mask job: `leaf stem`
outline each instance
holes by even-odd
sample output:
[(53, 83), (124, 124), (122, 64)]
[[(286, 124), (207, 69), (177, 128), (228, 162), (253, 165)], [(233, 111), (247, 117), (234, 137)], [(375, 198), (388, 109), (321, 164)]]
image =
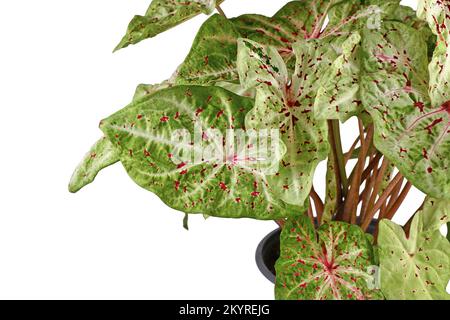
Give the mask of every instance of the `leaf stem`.
[(376, 199), (380, 191), (381, 185), (383, 181), (383, 177), (385, 173), (389, 166), (389, 161), (387, 158), (383, 158), (383, 160), (380, 168), (376, 171), (375, 181), (372, 192), (367, 205), (365, 214), (364, 215), (372, 210), (375, 204)]
[(313, 200), (317, 215), (317, 219), (320, 226), (322, 220), (324, 209), (324, 204), (320, 197), (315, 190), (313, 186), (310, 195), (312, 199)]
[(329, 119), (328, 124), (329, 138), (329, 142), (331, 149), (333, 157), (333, 162), (334, 162), (333, 166), (336, 183), (336, 197), (337, 201), (336, 208), (336, 218), (337, 218), (342, 214), (341, 209), (343, 197), (342, 196), (342, 189), (341, 176), (337, 159), (337, 153), (334, 136), (334, 132), (331, 121)]
[(344, 163), (347, 164), (348, 162), (352, 157), (358, 143), (360, 141), (360, 137), (358, 136), (359, 137), (355, 140), (350, 149), (344, 156)]
[(403, 203), (412, 187), (412, 184), (408, 181), (407, 183), (398, 197), (392, 205), (388, 209), (386, 214), (383, 218), (392, 220), (395, 215), (400, 207)]
[(225, 13), (222, 8), (221, 8), (219, 4), (217, 4), (216, 7), (216, 9), (219, 13), (220, 14), (224, 17), (227, 18), (226, 14)]
[[(402, 182), (403, 180), (403, 176), (399, 173), (398, 173), (388, 186), (375, 204), (373, 208), (366, 214), (363, 221), (362, 220), (361, 228), (365, 231), (367, 231), (367, 229), (375, 215), (381, 208), (388, 198), (392, 193), (397, 184)], [(379, 173), (377, 179), (380, 175)]]
[(279, 219), (281, 220), (275, 220), (275, 221), (277, 224), (281, 229), (284, 228), (284, 227), (286, 223), (287, 222), (283, 219)]
[(345, 197), (348, 191), (348, 180), (346, 172), (345, 163), (345, 159), (342, 146), (342, 142), (341, 137), (339, 120), (331, 120), (331, 129), (333, 134), (333, 138), (332, 142), (335, 147), (336, 154), (335, 154), (338, 166), (341, 179), (342, 187), (342, 195)]
[(359, 195), (361, 183), (362, 175), (365, 167), (366, 159), (372, 139), (373, 139), (374, 129), (372, 125), (368, 130), (366, 137), (364, 139), (364, 131), (362, 127), (362, 123), (360, 120), (360, 136), (362, 147), (358, 159), (356, 166), (356, 170), (351, 182), (350, 189), (347, 196), (345, 201), (344, 208), (343, 220), (352, 223), (356, 223), (357, 217), (357, 208), (359, 201)]

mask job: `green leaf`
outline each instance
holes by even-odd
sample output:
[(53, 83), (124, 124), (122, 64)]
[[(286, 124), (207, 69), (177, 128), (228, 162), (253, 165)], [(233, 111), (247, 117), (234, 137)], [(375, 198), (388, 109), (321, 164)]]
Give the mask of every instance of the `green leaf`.
[(237, 45), (237, 39), (241, 36), (236, 30), (232, 22), (220, 15), (214, 15), (203, 24), (196, 37), (190, 52), (183, 63), (180, 67), (177, 79), (177, 84), (191, 84), (202, 85), (213, 84), (218, 81), (234, 81), (238, 79), (236, 67)]
[(354, 33), (342, 44), (342, 54), (335, 60), (330, 68), (326, 69), (320, 80), (320, 85), (315, 102), (314, 108), (316, 117), (320, 119), (339, 119), (344, 122), (351, 117), (359, 114), (362, 110), (359, 98), (359, 80), (360, 72), (359, 43), (361, 39), (359, 33)]
[(450, 295), (445, 291), (450, 278), (450, 242), (441, 234), (438, 228), (448, 221), (449, 202), (429, 199), (421, 211), (416, 214), (412, 223), (408, 239), (401, 226), (387, 220), (380, 221), (378, 243), (380, 250), (380, 262), (381, 290), (387, 299), (406, 300), (450, 299)]
[(273, 188), (266, 182), (280, 161), (284, 151), (282, 147), (276, 148), (277, 137), (270, 137), (268, 153), (261, 154), (257, 143), (250, 138), (246, 140), (247, 145), (231, 145), (227, 143), (224, 151), (224, 138), (229, 139), (229, 129), (239, 130), (245, 128), (244, 120), (247, 113), (253, 106), (253, 100), (239, 96), (219, 87), (177, 86), (145, 96), (102, 122), (101, 128), (109, 139), (121, 149), (121, 161), (131, 178), (140, 186), (155, 193), (170, 207), (188, 213), (202, 213), (211, 216), (234, 218), (246, 217), (267, 220), (271, 220), (300, 214), (305, 209), (285, 204), (274, 196)]
[(103, 169), (119, 161), (120, 149), (115, 146), (107, 138), (102, 138), (93, 146), (73, 173), (69, 186), (69, 192), (75, 193), (87, 185), (93, 182), (98, 173)]
[(443, 133), (448, 133), (450, 109), (450, 61), (449, 57), (450, 51), (450, 9), (447, 2), (435, 0), (419, 0), (418, 16), (427, 20), (432, 31), (437, 37), (437, 43), (432, 60), (429, 67), (430, 71), (430, 89), (429, 91), (432, 105), (436, 108), (443, 108), (443, 114), (447, 120), (443, 123), (447, 126)]
[(268, 177), (268, 181), (272, 188), (277, 191), (276, 195), (287, 203), (295, 205), (302, 205), (309, 195), (311, 189), (313, 176), (318, 163), (328, 156), (329, 145), (327, 139), (327, 125), (325, 121), (316, 121), (313, 116), (312, 108), (317, 88), (316, 84), (323, 68), (327, 64), (328, 56), (323, 52), (327, 48), (314, 39), (293, 45), (297, 59), (295, 72), (291, 77), (281, 56), (274, 47), (265, 47), (250, 40), (240, 40), (238, 52), (238, 69), (242, 85), (247, 88), (256, 87), (257, 91), (254, 109), (247, 115), (246, 124), (247, 128), (268, 129), (275, 129), (280, 130), (282, 140), (287, 148), (287, 152), (276, 175)]
[[(146, 39), (153, 37), (178, 25), (202, 13), (211, 14), (216, 5), (216, 0), (198, 0), (194, 1), (174, 0), (153, 0), (145, 15), (146, 16), (135, 16), (130, 23), (126, 34), (115, 50), (118, 50)], [(217, 4), (223, 3), (223, 0), (217, 0)]]
[(277, 299), (292, 300), (353, 300), (382, 299), (380, 291), (370, 289), (368, 283), (373, 280), (373, 276), (368, 273), (374, 262), (372, 246), (368, 238), (359, 227), (340, 222), (331, 222), (320, 227), (316, 232), (313, 225), (306, 216), (289, 219), (281, 235), (281, 252), (280, 257), (276, 264), (277, 277), (275, 290)]
[(431, 198), (427, 198), (422, 209), (422, 217), (423, 229), (427, 231), (439, 231), (442, 226), (450, 221), (450, 200), (438, 200)]
[[(238, 79), (236, 63), (237, 42), (238, 38), (246, 38), (262, 44), (274, 47), (284, 59), (290, 69), (295, 69), (295, 55), (293, 49), (293, 45), (296, 41), (311, 38), (334, 38), (341, 35), (344, 40), (348, 35), (342, 31), (354, 28), (371, 15), (374, 9), (364, 8), (354, 4), (347, 6), (350, 1), (292, 1), (279, 10), (273, 17), (251, 14), (244, 15), (228, 20), (224, 16), (215, 15), (205, 22), (198, 33), (189, 54), (180, 68), (180, 72), (177, 80), (178, 84), (212, 85), (219, 81), (234, 81)], [(330, 24), (324, 31), (326, 15), (337, 11), (341, 7), (345, 7), (346, 17), (341, 13), (338, 18), (336, 14), (335, 24)], [(340, 51), (340, 45), (336, 44), (332, 48)]]
[(367, 55), (365, 67), (367, 74), (362, 77), (362, 101), (367, 111), (371, 114), (376, 128), (374, 141), (376, 148), (392, 161), (404, 176), (418, 188), (430, 196), (437, 198), (448, 198), (450, 191), (450, 178), (448, 174), (450, 147), (448, 136), (449, 113), (445, 105), (434, 105), (428, 94), (427, 45), (421, 33), (417, 33), (415, 29), (397, 22), (384, 23), (383, 32), (379, 33), (374, 32), (364, 37), (364, 49)]
[(169, 80), (165, 81), (160, 84), (149, 85), (147, 84), (140, 84), (136, 89), (133, 99), (133, 101), (139, 100), (141, 98), (152, 94), (160, 90), (172, 87), (173, 85)]

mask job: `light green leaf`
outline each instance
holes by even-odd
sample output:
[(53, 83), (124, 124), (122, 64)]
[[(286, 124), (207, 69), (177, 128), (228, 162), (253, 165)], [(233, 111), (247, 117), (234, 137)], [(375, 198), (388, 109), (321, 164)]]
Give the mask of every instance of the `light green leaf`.
[[(146, 16), (135, 16), (130, 23), (126, 34), (115, 50), (118, 50), (146, 39), (153, 37), (178, 25), (202, 13), (209, 14), (214, 10), (216, 4), (216, 0), (198, 0), (194, 1), (174, 0), (153, 0), (145, 15)], [(223, 0), (217, 0), (217, 4), (223, 3)]]
[(169, 81), (165, 81), (160, 84), (151, 85), (145, 84), (140, 84), (136, 89), (133, 99), (133, 101), (139, 100), (141, 98), (152, 94), (160, 90), (172, 87), (174, 85)]
[(439, 200), (431, 198), (427, 198), (422, 209), (422, 217), (423, 229), (427, 231), (439, 231), (442, 226), (450, 221), (450, 200)]
[(317, 232), (308, 218), (304, 216), (293, 219), (289, 219), (281, 235), (281, 250), (280, 257), (276, 264), (276, 271), (277, 275), (275, 292), (277, 299), (290, 300), (352, 300), (383, 299), (381, 293), (377, 290), (372, 290), (368, 284), (374, 280), (369, 271), (374, 262), (372, 245), (362, 230), (357, 226), (339, 222), (331, 222), (320, 227)]
[(376, 128), (374, 141), (375, 145), (388, 159), (392, 161), (404, 176), (419, 189), (431, 196), (437, 198), (448, 198), (450, 194), (450, 178), (448, 174), (450, 147), (450, 140), (448, 134), (449, 113), (445, 106), (433, 104), (428, 94), (427, 45), (422, 35), (412, 28), (396, 22), (391, 22), (384, 25), (384, 31), (363, 37), (364, 49), (367, 56), (365, 66), (367, 74), (362, 77), (361, 83), (363, 104), (372, 117)]
[(253, 87), (257, 88), (255, 107), (246, 117), (246, 127), (251, 128), (280, 130), (282, 140), (287, 148), (287, 152), (282, 160), (279, 172), (274, 176), (268, 177), (268, 181), (272, 188), (277, 191), (276, 195), (285, 202), (296, 205), (302, 205), (309, 195), (312, 184), (312, 180), (317, 164), (328, 156), (327, 125), (325, 121), (316, 121), (313, 117), (312, 108), (317, 89), (316, 85), (324, 65), (327, 65), (328, 55), (324, 53), (326, 46), (322, 46), (317, 40), (310, 40), (295, 44), (294, 49), (297, 58), (296, 69), (292, 77), (288, 73), (287, 68), (280, 54), (272, 47), (265, 47), (250, 40), (240, 40), (238, 54), (238, 69), (242, 85), (248, 88)]
[(320, 119), (339, 119), (344, 122), (353, 116), (357, 115), (362, 111), (361, 102), (359, 99), (359, 78), (360, 74), (359, 43), (361, 39), (359, 33), (354, 33), (342, 44), (342, 54), (333, 62), (332, 66), (325, 71), (320, 80), (320, 85), (315, 102), (314, 108), (316, 117)]
[(448, 201), (442, 202), (433, 199), (429, 199), (423, 210), (417, 213), (413, 220), (408, 239), (401, 226), (387, 220), (380, 221), (378, 244), (380, 249), (381, 289), (387, 299), (398, 300), (407, 300), (450, 299), (450, 295), (446, 291), (446, 287), (450, 279), (450, 243), (441, 235), (439, 228), (449, 219), (444, 217), (450, 208)]
[[(351, 1), (292, 1), (279, 10), (273, 17), (251, 14), (244, 15), (229, 20), (222, 16), (216, 15), (212, 17), (205, 22), (198, 33), (189, 54), (180, 68), (180, 72), (177, 80), (178, 84), (212, 85), (219, 81), (234, 81), (238, 79), (236, 63), (237, 39), (241, 37), (256, 41), (261, 44), (274, 47), (284, 59), (290, 69), (295, 69), (295, 55), (292, 48), (295, 42), (307, 38), (345, 38), (349, 35), (344, 30), (360, 27), (362, 22), (371, 14), (373, 9), (364, 8), (353, 3), (349, 8), (347, 4)], [(334, 12), (343, 6), (350, 17), (341, 15), (334, 20), (337, 24), (331, 24), (325, 29), (325, 18), (328, 12)], [(333, 49), (340, 50), (340, 44), (333, 44)]]
[(253, 100), (239, 96), (219, 87), (179, 86), (159, 91), (140, 99), (102, 122), (101, 128), (110, 140), (121, 149), (121, 161), (132, 179), (142, 187), (157, 194), (166, 204), (175, 209), (188, 213), (202, 213), (211, 216), (234, 218), (246, 217), (267, 220), (271, 220), (300, 214), (305, 209), (285, 204), (275, 197), (272, 187), (267, 182), (283, 155), (283, 148), (276, 145), (278, 137), (269, 136), (268, 151), (262, 154), (258, 145), (251, 137), (246, 140), (246, 144), (227, 144), (224, 151), (224, 138), (229, 139), (230, 128), (237, 136), (239, 129), (245, 129), (244, 123), (245, 115), (253, 106)]
[[(443, 114), (447, 115), (447, 120), (450, 113), (450, 61), (449, 57), (450, 51), (450, 7), (446, 1), (430, 0), (419, 0), (418, 16), (429, 22), (430, 29), (437, 37), (437, 43), (432, 60), (429, 66), (430, 74), (430, 90), (429, 90), (431, 102), (434, 108), (439, 108), (443, 109)], [(450, 121), (444, 122), (447, 126), (448, 131)]]
[(87, 185), (93, 182), (98, 173), (103, 169), (119, 161), (120, 149), (115, 146), (107, 138), (103, 138), (96, 142), (96, 143), (86, 155), (83, 160), (76, 169), (73, 174), (69, 186), (69, 192), (75, 193)]
[(202, 85), (213, 84), (218, 81), (234, 81), (238, 79), (236, 67), (237, 39), (241, 36), (236, 30), (232, 22), (220, 15), (214, 15), (205, 22), (198, 33), (191, 49), (183, 64), (180, 66), (178, 76), (176, 80), (177, 84), (191, 84)]

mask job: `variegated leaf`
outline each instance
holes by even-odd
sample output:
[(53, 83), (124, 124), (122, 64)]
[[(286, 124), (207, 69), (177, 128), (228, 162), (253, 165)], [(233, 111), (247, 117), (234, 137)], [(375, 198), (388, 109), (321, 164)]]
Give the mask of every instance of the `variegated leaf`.
[(284, 300), (356, 300), (379, 299), (383, 298), (379, 291), (371, 289), (369, 283), (373, 283), (373, 275), (371, 275), (370, 270), (374, 263), (373, 249), (369, 239), (359, 227), (340, 222), (331, 222), (320, 227), (316, 232), (314, 227), (308, 218), (303, 216), (295, 219), (289, 219), (281, 235), (281, 249), (280, 257), (276, 264), (276, 298)]
[[(429, 66), (430, 74), (430, 97), (433, 107), (443, 109), (450, 114), (450, 60), (449, 56), (450, 52), (450, 5), (448, 1), (436, 0), (421, 0), (419, 3), (418, 15), (429, 23), (430, 28), (437, 37), (437, 43), (432, 60)], [(445, 122), (448, 134), (449, 129), (449, 117)]]
[(240, 35), (231, 21), (220, 15), (214, 15), (205, 22), (199, 31), (196, 37), (190, 52), (183, 63), (180, 67), (177, 79), (177, 84), (188, 84), (205, 85), (221, 81), (234, 81), (238, 79), (236, 67), (237, 41)]
[(133, 99), (133, 101), (135, 101), (141, 98), (152, 94), (160, 90), (172, 87), (174, 85), (169, 81), (165, 81), (161, 83), (153, 85), (144, 84), (140, 84), (136, 89)]
[(316, 40), (310, 40), (295, 44), (294, 49), (297, 59), (295, 72), (291, 77), (282, 58), (275, 47), (265, 47), (250, 40), (240, 40), (238, 54), (238, 66), (241, 82), (245, 87), (257, 87), (255, 107), (247, 116), (246, 123), (247, 128), (260, 128), (280, 130), (282, 139), (287, 148), (287, 152), (283, 159), (278, 173), (274, 176), (268, 178), (268, 182), (277, 192), (277, 197), (288, 203), (296, 205), (302, 205), (309, 195), (312, 184), (312, 180), (317, 164), (328, 156), (327, 125), (325, 121), (316, 121), (313, 116), (312, 108), (317, 89), (316, 84), (323, 68), (327, 64), (330, 55), (325, 53), (327, 46)]
[(318, 91), (314, 106), (315, 116), (320, 119), (339, 119), (344, 122), (353, 116), (358, 115), (361, 111), (361, 102), (359, 99), (359, 78), (360, 74), (359, 43), (361, 39), (359, 33), (354, 33), (343, 43), (342, 50), (342, 54), (333, 62), (332, 66), (325, 71), (320, 80), (320, 87)]
[(118, 148), (107, 139), (104, 137), (97, 142), (86, 155), (73, 174), (69, 186), (69, 191), (73, 193), (77, 192), (88, 184), (92, 183), (99, 172), (103, 169), (119, 161), (120, 155), (120, 149)]
[(268, 184), (268, 179), (277, 165), (284, 151), (281, 145), (278, 149), (274, 137), (268, 144), (270, 148), (267, 153), (262, 154), (258, 144), (250, 138), (243, 144), (229, 144), (224, 142), (230, 138), (228, 130), (245, 130), (244, 121), (246, 113), (253, 107), (253, 100), (236, 95), (224, 89), (216, 87), (178, 86), (163, 90), (142, 98), (102, 122), (101, 128), (110, 140), (121, 149), (121, 161), (133, 180), (142, 187), (157, 194), (166, 204), (175, 209), (189, 213), (201, 213), (211, 216), (238, 218), (274, 219), (300, 214), (305, 209), (285, 204), (274, 196), (273, 188)]
[[(367, 57), (365, 65), (367, 72), (362, 78), (362, 100), (366, 109), (372, 116), (376, 129), (374, 142), (376, 147), (395, 164), (404, 176), (418, 188), (427, 194), (436, 198), (448, 198), (450, 194), (450, 175), (448, 174), (450, 146), (449, 132), (450, 108), (445, 104), (434, 104), (428, 95), (427, 44), (422, 35), (412, 28), (396, 22), (384, 25), (384, 33), (364, 37), (364, 47)], [(432, 77), (434, 72), (431, 66)]]
[(216, 3), (219, 4), (223, 2), (223, 0), (196, 0), (192, 1), (176, 0), (153, 0), (144, 16), (135, 16), (128, 26), (127, 32), (115, 50), (118, 50), (146, 39), (153, 37), (178, 25), (202, 13), (209, 14), (214, 10)]
[[(364, 25), (364, 21), (373, 13), (375, 7), (365, 7), (360, 4), (348, 6), (349, 1), (292, 1), (279, 10), (272, 18), (260, 15), (249, 14), (228, 20), (221, 16), (214, 16), (204, 23), (196, 38), (189, 54), (180, 68), (180, 73), (177, 79), (177, 84), (211, 85), (218, 81), (233, 81), (238, 79), (236, 63), (237, 39), (241, 37), (256, 41), (261, 44), (275, 47), (291, 69), (295, 69), (295, 55), (292, 48), (294, 43), (299, 40), (317, 38), (341, 38), (330, 46), (330, 50), (341, 51), (341, 46), (339, 41), (343, 41), (348, 35), (348, 30), (356, 29)], [(326, 28), (326, 19), (327, 13), (334, 14), (335, 19)], [(342, 6), (347, 15), (335, 14)]]
[(444, 200), (428, 199), (423, 209), (416, 214), (411, 226), (409, 237), (406, 237), (402, 227), (388, 220), (384, 220), (380, 222), (378, 242), (380, 253), (380, 262), (381, 290), (388, 300), (414, 300), (443, 299), (450, 300), (450, 295), (445, 291), (450, 279), (450, 242), (440, 233), (439, 228), (447, 221), (450, 208), (450, 201)]

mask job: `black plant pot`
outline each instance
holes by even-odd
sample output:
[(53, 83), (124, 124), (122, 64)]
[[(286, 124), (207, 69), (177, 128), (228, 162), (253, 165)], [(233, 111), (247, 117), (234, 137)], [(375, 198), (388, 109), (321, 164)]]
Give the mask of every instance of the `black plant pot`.
[[(281, 229), (276, 229), (267, 235), (259, 244), (256, 251), (256, 263), (260, 271), (267, 279), (273, 283), (275, 283), (275, 278), (276, 274), (275, 269), (275, 264), (278, 259), (280, 255), (280, 241)], [(368, 229), (368, 233), (373, 234), (375, 231), (377, 220), (373, 220), (371, 224)]]

